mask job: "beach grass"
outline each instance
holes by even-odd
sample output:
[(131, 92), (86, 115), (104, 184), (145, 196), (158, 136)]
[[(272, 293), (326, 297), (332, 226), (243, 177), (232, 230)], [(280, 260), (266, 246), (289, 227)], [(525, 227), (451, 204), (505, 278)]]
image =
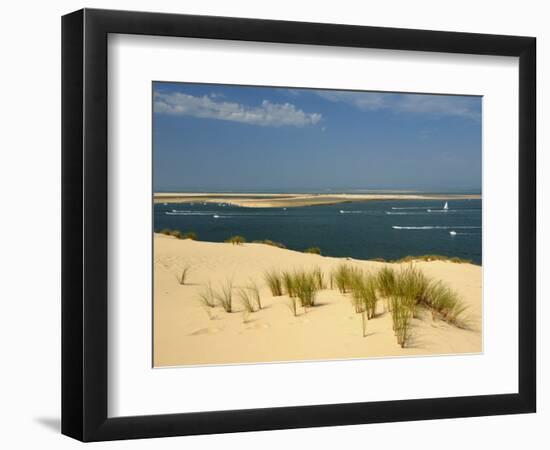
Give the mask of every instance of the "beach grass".
[(310, 247), (306, 249), (305, 248), (304, 253), (305, 253), (321, 255), (321, 249), (318, 247)]
[(456, 257), (449, 257), (444, 255), (432, 254), (426, 254), (424, 255), (420, 255), (414, 256), (410, 255), (391, 261), (393, 263), (403, 263), (421, 261), (431, 262), (432, 261), (449, 261), (455, 263), (466, 263), (473, 264), (473, 260)]
[(449, 323), (460, 328), (468, 328), (469, 321), (466, 315), (467, 306), (461, 301), (458, 294), (452, 289), (440, 281), (435, 282), (431, 282), (428, 288), (426, 298), (426, 303), (432, 312), (432, 319), (435, 320), (437, 316)]
[(388, 298), (394, 292), (396, 284), (396, 274), (394, 269), (387, 266), (385, 266), (378, 271), (377, 276), (377, 286), (381, 296)]
[(367, 320), (373, 319), (376, 315), (377, 298), (376, 287), (376, 278), (365, 272), (361, 272), (354, 275), (351, 288), (352, 296), (352, 302), (355, 307), (356, 313), (366, 313)]
[(411, 325), (412, 313), (410, 309), (409, 304), (404, 298), (396, 294), (391, 297), (391, 313), (393, 328), (398, 344), (401, 348), (405, 348), (411, 337)]
[(255, 305), (257, 302), (252, 292), (247, 288), (242, 288), (237, 291), (237, 295), (239, 298), (241, 304), (246, 312), (251, 313), (255, 312)]
[(322, 290), (326, 289), (326, 284), (324, 274), (320, 267), (315, 267), (312, 273), (315, 278), (318, 290)]
[(161, 234), (174, 237), (178, 239), (185, 239), (198, 240), (198, 236), (196, 232), (190, 231), (183, 233), (181, 231), (177, 230), (173, 230), (168, 228), (165, 228), (160, 231), (160, 235)]
[(366, 337), (367, 324), (366, 311), (362, 311), (361, 316), (362, 332), (362, 336), (365, 337)]
[(209, 282), (202, 291), (200, 291), (198, 295), (200, 303), (206, 308), (214, 308), (216, 305), (214, 290)]
[(233, 236), (224, 241), (227, 243), (230, 243), (234, 245), (241, 245), (245, 243), (246, 243), (246, 239), (243, 236), (237, 235)]
[(282, 277), (280, 272), (276, 270), (272, 270), (264, 273), (264, 278), (273, 296), (283, 296), (283, 288)]
[(423, 272), (411, 265), (399, 273), (396, 285), (398, 290), (398, 294), (408, 306), (413, 317), (417, 318), (418, 308), (419, 304), (427, 304), (427, 294), (430, 281), (423, 273)]
[(289, 298), (287, 302), (287, 305), (290, 310), (295, 317), (299, 316), (298, 315), (297, 302), (296, 298)]
[(260, 291), (258, 284), (253, 280), (251, 279), (249, 284), (246, 288), (250, 291), (251, 295), (257, 306), (260, 311), (262, 309), (262, 305)]
[(294, 276), (291, 272), (287, 271), (283, 271), (281, 274), (281, 279), (283, 288), (287, 295), (292, 298), (295, 297), (294, 282)]
[(295, 296), (299, 298), (302, 307), (306, 308), (315, 306), (315, 302), (318, 289), (317, 279), (314, 272), (298, 271), (293, 274), (293, 284)]
[(231, 313), (233, 310), (233, 303), (232, 305), (233, 297), (233, 284), (232, 280), (226, 280), (226, 282), (222, 284), (219, 291), (214, 291), (214, 296), (218, 303), (227, 313)]
[[(399, 338), (400, 343), (406, 342), (409, 333), (407, 315), (417, 319), (420, 306), (427, 308), (431, 311), (433, 321), (438, 318), (460, 328), (468, 328), (469, 322), (466, 312), (467, 307), (460, 299), (458, 293), (440, 281), (431, 280), (422, 271), (415, 267), (412, 264), (398, 273), (393, 269), (386, 267), (379, 270), (376, 276), (378, 293), (388, 301), (388, 308), (392, 315), (395, 332), (395, 327), (403, 329)], [(392, 311), (395, 306), (399, 307), (397, 311)]]
[(356, 276), (356, 269), (353, 268), (346, 264), (341, 264), (333, 271), (332, 276), (333, 281), (340, 293), (345, 294), (350, 291), (354, 276)]
[(187, 279), (189, 273), (191, 269), (191, 266), (187, 264), (182, 269), (178, 278), (178, 281), (180, 285), (184, 285)]
[(178, 239), (182, 239), (182, 233), (178, 230), (170, 230), (169, 235), (174, 237)]
[(268, 245), (283, 249), (286, 249), (286, 246), (283, 244), (282, 243), (273, 241), (268, 239), (263, 239), (265, 240), (255, 240), (251, 242), (254, 243), (255, 243)]

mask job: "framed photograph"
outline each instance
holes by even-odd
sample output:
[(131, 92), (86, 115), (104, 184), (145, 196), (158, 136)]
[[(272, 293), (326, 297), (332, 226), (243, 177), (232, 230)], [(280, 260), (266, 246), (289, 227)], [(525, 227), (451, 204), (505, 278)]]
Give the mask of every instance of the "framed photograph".
[(62, 17), (62, 174), (63, 178), (62, 433), (83, 441), (93, 441), (536, 412), (536, 285), (535, 38), (311, 23), (84, 9)]

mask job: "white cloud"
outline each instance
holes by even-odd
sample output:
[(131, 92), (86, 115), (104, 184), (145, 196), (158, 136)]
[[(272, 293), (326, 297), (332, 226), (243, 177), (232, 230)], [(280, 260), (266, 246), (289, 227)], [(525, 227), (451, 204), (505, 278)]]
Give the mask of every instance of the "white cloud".
[(259, 106), (250, 106), (238, 103), (218, 100), (219, 96), (194, 96), (178, 92), (156, 92), (154, 96), (154, 113), (191, 116), (196, 117), (223, 120), (263, 126), (291, 126), (300, 127), (317, 124), (323, 117), (318, 113), (307, 113), (297, 108), (291, 103), (278, 104), (263, 100)]
[(396, 112), (421, 113), (439, 116), (444, 115), (476, 119), (480, 118), (479, 102), (478, 98), (463, 96), (416, 94), (399, 94), (393, 93), (359, 92), (317, 91), (317, 95), (327, 100), (334, 102), (341, 102), (349, 104), (361, 110), (390, 110)]

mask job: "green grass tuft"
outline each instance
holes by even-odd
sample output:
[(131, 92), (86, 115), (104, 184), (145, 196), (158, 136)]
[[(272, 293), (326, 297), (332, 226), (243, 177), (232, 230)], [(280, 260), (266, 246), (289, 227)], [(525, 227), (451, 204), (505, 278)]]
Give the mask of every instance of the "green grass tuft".
[(251, 291), (246, 288), (242, 288), (237, 291), (237, 296), (238, 296), (243, 307), (246, 312), (251, 313), (255, 312), (255, 305), (256, 301)]
[(210, 283), (208, 283), (206, 287), (198, 294), (200, 303), (206, 308), (213, 308), (216, 306), (215, 295)]
[(387, 267), (380, 269), (377, 275), (377, 289), (381, 296), (387, 299), (389, 312), (395, 313), (391, 310), (396, 304), (401, 309), (395, 312), (399, 317), (393, 317), (394, 323), (401, 322), (405, 323), (404, 335), (399, 338), (400, 341), (406, 340), (408, 333), (405, 310), (414, 318), (418, 317), (419, 306), (430, 309), (434, 320), (438, 317), (455, 326), (467, 329), (469, 321), (465, 313), (467, 308), (462, 302), (456, 292), (440, 281), (435, 282), (424, 275), (422, 271), (411, 265), (399, 272)]
[(283, 296), (283, 289), (281, 277), (281, 273), (275, 270), (265, 272), (264, 277), (267, 284), (273, 296)]
[(341, 293), (345, 294), (350, 292), (354, 278), (358, 273), (357, 269), (345, 264), (340, 264), (332, 273), (332, 279), (337, 288)]
[(385, 266), (378, 271), (377, 277), (377, 281), (378, 289), (381, 295), (386, 298), (389, 298), (394, 291), (396, 286), (396, 274), (393, 268)]
[(303, 271), (294, 272), (293, 279), (294, 294), (299, 298), (302, 307), (306, 308), (315, 306), (315, 303), (318, 287), (316, 276), (312, 273)]
[(250, 280), (250, 282), (247, 288), (250, 292), (253, 299), (257, 305), (258, 309), (260, 310), (262, 309), (262, 305), (261, 300), (260, 291), (259, 287), (254, 280)]
[(221, 287), (219, 291), (214, 291), (214, 296), (218, 303), (227, 313), (231, 313), (233, 309), (232, 301), (233, 297), (232, 288), (233, 290), (233, 284), (231, 280), (227, 280)]
[(465, 314), (467, 307), (460, 299), (459, 295), (454, 290), (440, 282), (431, 282), (426, 295), (426, 305), (432, 310), (432, 320), (438, 316), (445, 321), (460, 328), (467, 328), (469, 321)]
[(284, 291), (288, 296), (292, 298), (296, 296), (295, 294), (294, 285), (294, 276), (291, 272), (285, 271), (284, 270), (281, 274), (281, 280)]
[(241, 245), (245, 243), (246, 241), (246, 239), (242, 236), (237, 235), (229, 238), (224, 242), (229, 243), (230, 243), (234, 245)]
[(403, 263), (421, 261), (431, 262), (432, 261), (449, 261), (455, 263), (468, 263), (473, 264), (472, 260), (468, 259), (464, 259), (459, 257), (450, 257), (442, 255), (432, 254), (421, 255), (415, 256), (409, 255), (402, 258), (390, 261), (393, 263)]
[(297, 306), (297, 302), (296, 298), (289, 298), (287, 305), (295, 317), (299, 316), (298, 315)]
[(403, 348), (405, 348), (411, 337), (411, 325), (412, 313), (410, 309), (409, 304), (404, 298), (395, 294), (391, 298), (391, 312), (393, 327), (397, 340), (397, 343)]
[(267, 239), (263, 240), (255, 240), (251, 242), (254, 243), (269, 245), (272, 246), (279, 248), (286, 249), (286, 247), (284, 244)]
[(182, 235), (182, 239), (184, 239), (197, 240), (198, 238), (197, 233), (190, 231), (191, 232), (187, 232)]
[(365, 313), (368, 321), (376, 316), (377, 297), (376, 292), (376, 278), (366, 273), (361, 272), (356, 274), (353, 278), (352, 287), (352, 302), (355, 307), (356, 313)]
[(319, 267), (315, 267), (313, 270), (312, 274), (315, 278), (317, 287), (318, 290), (322, 290), (326, 289), (326, 285), (323, 272)]
[(304, 250), (304, 253), (307, 253), (321, 255), (321, 249), (318, 247), (311, 247)]
[(179, 277), (178, 276), (178, 281), (180, 285), (184, 285), (187, 279), (191, 266), (189, 265), (185, 265), (182, 270)]
[(182, 239), (182, 233), (178, 230), (170, 230), (170, 231), (169, 235), (174, 237), (178, 239)]

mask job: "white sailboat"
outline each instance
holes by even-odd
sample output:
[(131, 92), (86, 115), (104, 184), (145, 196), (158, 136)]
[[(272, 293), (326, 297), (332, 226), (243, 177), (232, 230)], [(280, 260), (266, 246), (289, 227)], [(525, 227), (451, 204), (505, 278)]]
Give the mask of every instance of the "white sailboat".
[(449, 211), (448, 202), (445, 202), (445, 203), (442, 209), (427, 209), (427, 212), (434, 213), (445, 213)]

